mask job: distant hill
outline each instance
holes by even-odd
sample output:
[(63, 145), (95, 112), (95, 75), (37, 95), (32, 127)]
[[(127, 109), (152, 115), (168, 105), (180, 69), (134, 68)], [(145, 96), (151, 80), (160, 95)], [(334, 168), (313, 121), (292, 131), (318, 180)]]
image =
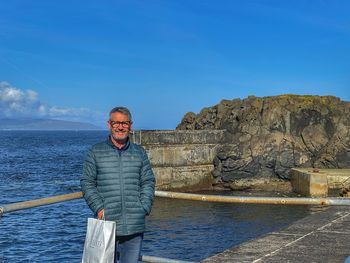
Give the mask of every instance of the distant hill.
[(77, 122), (60, 120), (48, 119), (38, 119), (24, 118), (16, 119), (8, 118), (0, 119), (0, 130), (102, 130), (102, 128), (89, 123)]

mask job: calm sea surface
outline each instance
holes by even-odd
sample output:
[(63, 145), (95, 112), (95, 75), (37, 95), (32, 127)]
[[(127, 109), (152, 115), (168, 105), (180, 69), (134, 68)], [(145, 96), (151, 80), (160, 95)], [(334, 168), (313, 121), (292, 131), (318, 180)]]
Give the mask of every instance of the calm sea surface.
[[(156, 198), (152, 213), (148, 218), (142, 254), (177, 259), (198, 261), (248, 240), (279, 229), (311, 213), (311, 208), (307, 206), (293, 206), (226, 204), (176, 200)], [(102, 131), (0, 131), (0, 205), (80, 191), (79, 180), (81, 175), (84, 156), (88, 148), (93, 144), (106, 138), (108, 132)], [(92, 215), (84, 200), (80, 199), (63, 203), (9, 213), (0, 218), (0, 263), (9, 262), (80, 262), (84, 243), (87, 218)]]

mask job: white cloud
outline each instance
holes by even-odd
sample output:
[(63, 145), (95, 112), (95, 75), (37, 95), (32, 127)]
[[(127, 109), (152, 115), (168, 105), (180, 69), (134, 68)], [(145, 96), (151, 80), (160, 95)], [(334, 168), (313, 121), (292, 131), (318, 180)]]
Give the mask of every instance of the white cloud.
[(53, 106), (55, 107), (50, 107), (48, 111), (48, 115), (53, 116), (68, 116), (66, 115), (73, 116), (87, 116), (92, 112), (88, 109), (84, 108), (65, 108), (59, 107)]
[(27, 90), (27, 97), (29, 101), (33, 101), (33, 102), (38, 100), (38, 94), (34, 91), (30, 90)]
[(83, 121), (93, 122), (96, 123), (102, 116), (102, 114), (97, 112), (92, 111), (86, 108), (67, 108), (55, 106), (50, 106), (40, 102), (39, 98), (38, 93), (32, 90), (22, 90), (12, 86), (6, 82), (0, 82), (0, 118), (7, 117), (31, 117), (54, 118), (62, 119), (66, 120)]

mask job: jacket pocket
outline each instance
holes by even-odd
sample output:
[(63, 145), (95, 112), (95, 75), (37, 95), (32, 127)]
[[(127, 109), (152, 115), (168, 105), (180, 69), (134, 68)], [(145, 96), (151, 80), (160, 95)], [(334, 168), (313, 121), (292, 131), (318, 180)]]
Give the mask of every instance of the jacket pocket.
[(138, 204), (140, 208), (143, 212), (145, 215), (147, 212), (143, 206), (140, 199), (138, 197)]

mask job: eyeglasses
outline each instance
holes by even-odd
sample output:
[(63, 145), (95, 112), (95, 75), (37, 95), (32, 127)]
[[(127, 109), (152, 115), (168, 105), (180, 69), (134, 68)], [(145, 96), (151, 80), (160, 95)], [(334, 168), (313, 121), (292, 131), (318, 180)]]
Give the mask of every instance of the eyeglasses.
[(125, 121), (121, 122), (117, 121), (109, 121), (110, 125), (114, 128), (119, 126), (120, 124), (123, 128), (127, 128), (131, 125), (131, 121)]

